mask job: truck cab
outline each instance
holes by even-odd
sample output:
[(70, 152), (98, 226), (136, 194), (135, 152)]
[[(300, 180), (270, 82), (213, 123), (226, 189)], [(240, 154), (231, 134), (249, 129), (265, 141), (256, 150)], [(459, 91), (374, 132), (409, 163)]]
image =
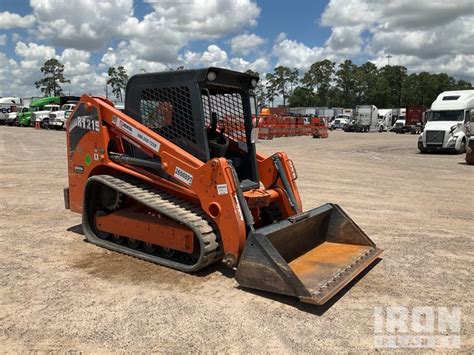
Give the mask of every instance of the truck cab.
[(378, 112), (378, 116), (379, 132), (383, 132), (388, 131), (392, 128), (392, 109), (379, 109)]
[(349, 132), (367, 132), (379, 129), (378, 110), (376, 106), (372, 105), (360, 105), (356, 106), (353, 120), (344, 126), (344, 131)]
[(350, 120), (350, 116), (346, 114), (339, 114), (341, 115), (337, 115), (333, 121), (331, 122), (330, 129), (332, 130), (339, 129), (343, 129), (344, 125), (348, 124)]
[(65, 127), (65, 122), (69, 116), (76, 106), (76, 102), (69, 102), (61, 106), (60, 110), (56, 111), (51, 111), (49, 114), (49, 128), (62, 129), (66, 128)]
[(32, 113), (31, 116), (31, 120), (33, 123), (40, 122), (40, 126), (43, 128), (48, 128), (49, 126), (49, 113), (59, 111), (60, 107), (59, 105), (53, 104), (49, 104), (47, 105), (46, 105), (41, 109)]
[(441, 93), (433, 103), (430, 110), (426, 114), (427, 121), (423, 133), (420, 134), (418, 142), (418, 149), (423, 153), (439, 150), (453, 151), (460, 154), (465, 152), (467, 144), (471, 135), (472, 123), (474, 120), (474, 90), (462, 90), (460, 91), (448, 91)]

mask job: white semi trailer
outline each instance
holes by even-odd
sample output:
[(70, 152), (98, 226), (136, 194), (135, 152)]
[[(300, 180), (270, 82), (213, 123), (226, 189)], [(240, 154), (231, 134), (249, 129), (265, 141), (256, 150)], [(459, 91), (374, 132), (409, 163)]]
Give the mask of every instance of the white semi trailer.
[(9, 122), (12, 116), (11, 113), (15, 113), (19, 111), (19, 109), (21, 109), (22, 102), (21, 98), (17, 97), (0, 97), (0, 124), (5, 124)]
[(355, 107), (354, 117), (349, 124), (344, 127), (344, 131), (355, 132), (363, 132), (376, 131), (379, 129), (378, 116), (378, 110), (376, 106), (372, 105), (361, 105)]

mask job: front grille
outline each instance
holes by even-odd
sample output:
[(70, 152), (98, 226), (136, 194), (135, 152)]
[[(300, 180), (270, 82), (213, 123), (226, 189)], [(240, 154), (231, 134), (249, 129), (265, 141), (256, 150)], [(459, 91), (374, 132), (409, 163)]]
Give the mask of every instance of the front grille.
[(442, 145), (444, 141), (444, 136), (445, 132), (443, 131), (426, 131), (426, 144), (429, 145)]

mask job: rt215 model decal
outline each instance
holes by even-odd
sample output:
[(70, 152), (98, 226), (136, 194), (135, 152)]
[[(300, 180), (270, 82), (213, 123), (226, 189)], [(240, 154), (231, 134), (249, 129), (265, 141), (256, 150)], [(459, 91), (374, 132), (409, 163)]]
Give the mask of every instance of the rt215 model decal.
[(92, 130), (98, 132), (99, 132), (99, 121), (98, 121), (96, 116), (78, 116), (77, 119), (77, 126), (85, 130)]

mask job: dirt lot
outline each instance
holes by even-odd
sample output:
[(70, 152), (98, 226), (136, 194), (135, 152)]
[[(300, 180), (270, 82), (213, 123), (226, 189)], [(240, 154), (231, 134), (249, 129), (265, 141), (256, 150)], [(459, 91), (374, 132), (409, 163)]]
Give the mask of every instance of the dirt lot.
[(259, 149), (268, 153), (283, 149), (293, 158), (299, 175), (299, 188), (306, 210), (326, 202), (337, 202), (385, 252), (380, 262), (325, 307), (307, 306), (288, 298), (250, 292), (239, 289), (230, 271), (218, 265), (199, 275), (188, 275), (99, 248), (84, 241), (80, 226), (80, 217), (64, 209), (62, 190), (67, 183), (65, 133), (0, 126), (0, 268), (0, 351), (62, 351), (73, 350), (85, 352), (137, 351), (178, 352), (260, 352), (374, 351), (374, 306), (459, 306), (462, 312), (461, 350), (472, 353), (474, 349), (473, 333), (472, 290), (474, 218), (473, 183), (474, 167), (465, 165), (462, 155), (419, 155), (416, 149), (417, 136), (386, 133), (358, 134), (332, 132), (329, 139), (319, 140), (307, 137), (285, 138), (259, 143)]

